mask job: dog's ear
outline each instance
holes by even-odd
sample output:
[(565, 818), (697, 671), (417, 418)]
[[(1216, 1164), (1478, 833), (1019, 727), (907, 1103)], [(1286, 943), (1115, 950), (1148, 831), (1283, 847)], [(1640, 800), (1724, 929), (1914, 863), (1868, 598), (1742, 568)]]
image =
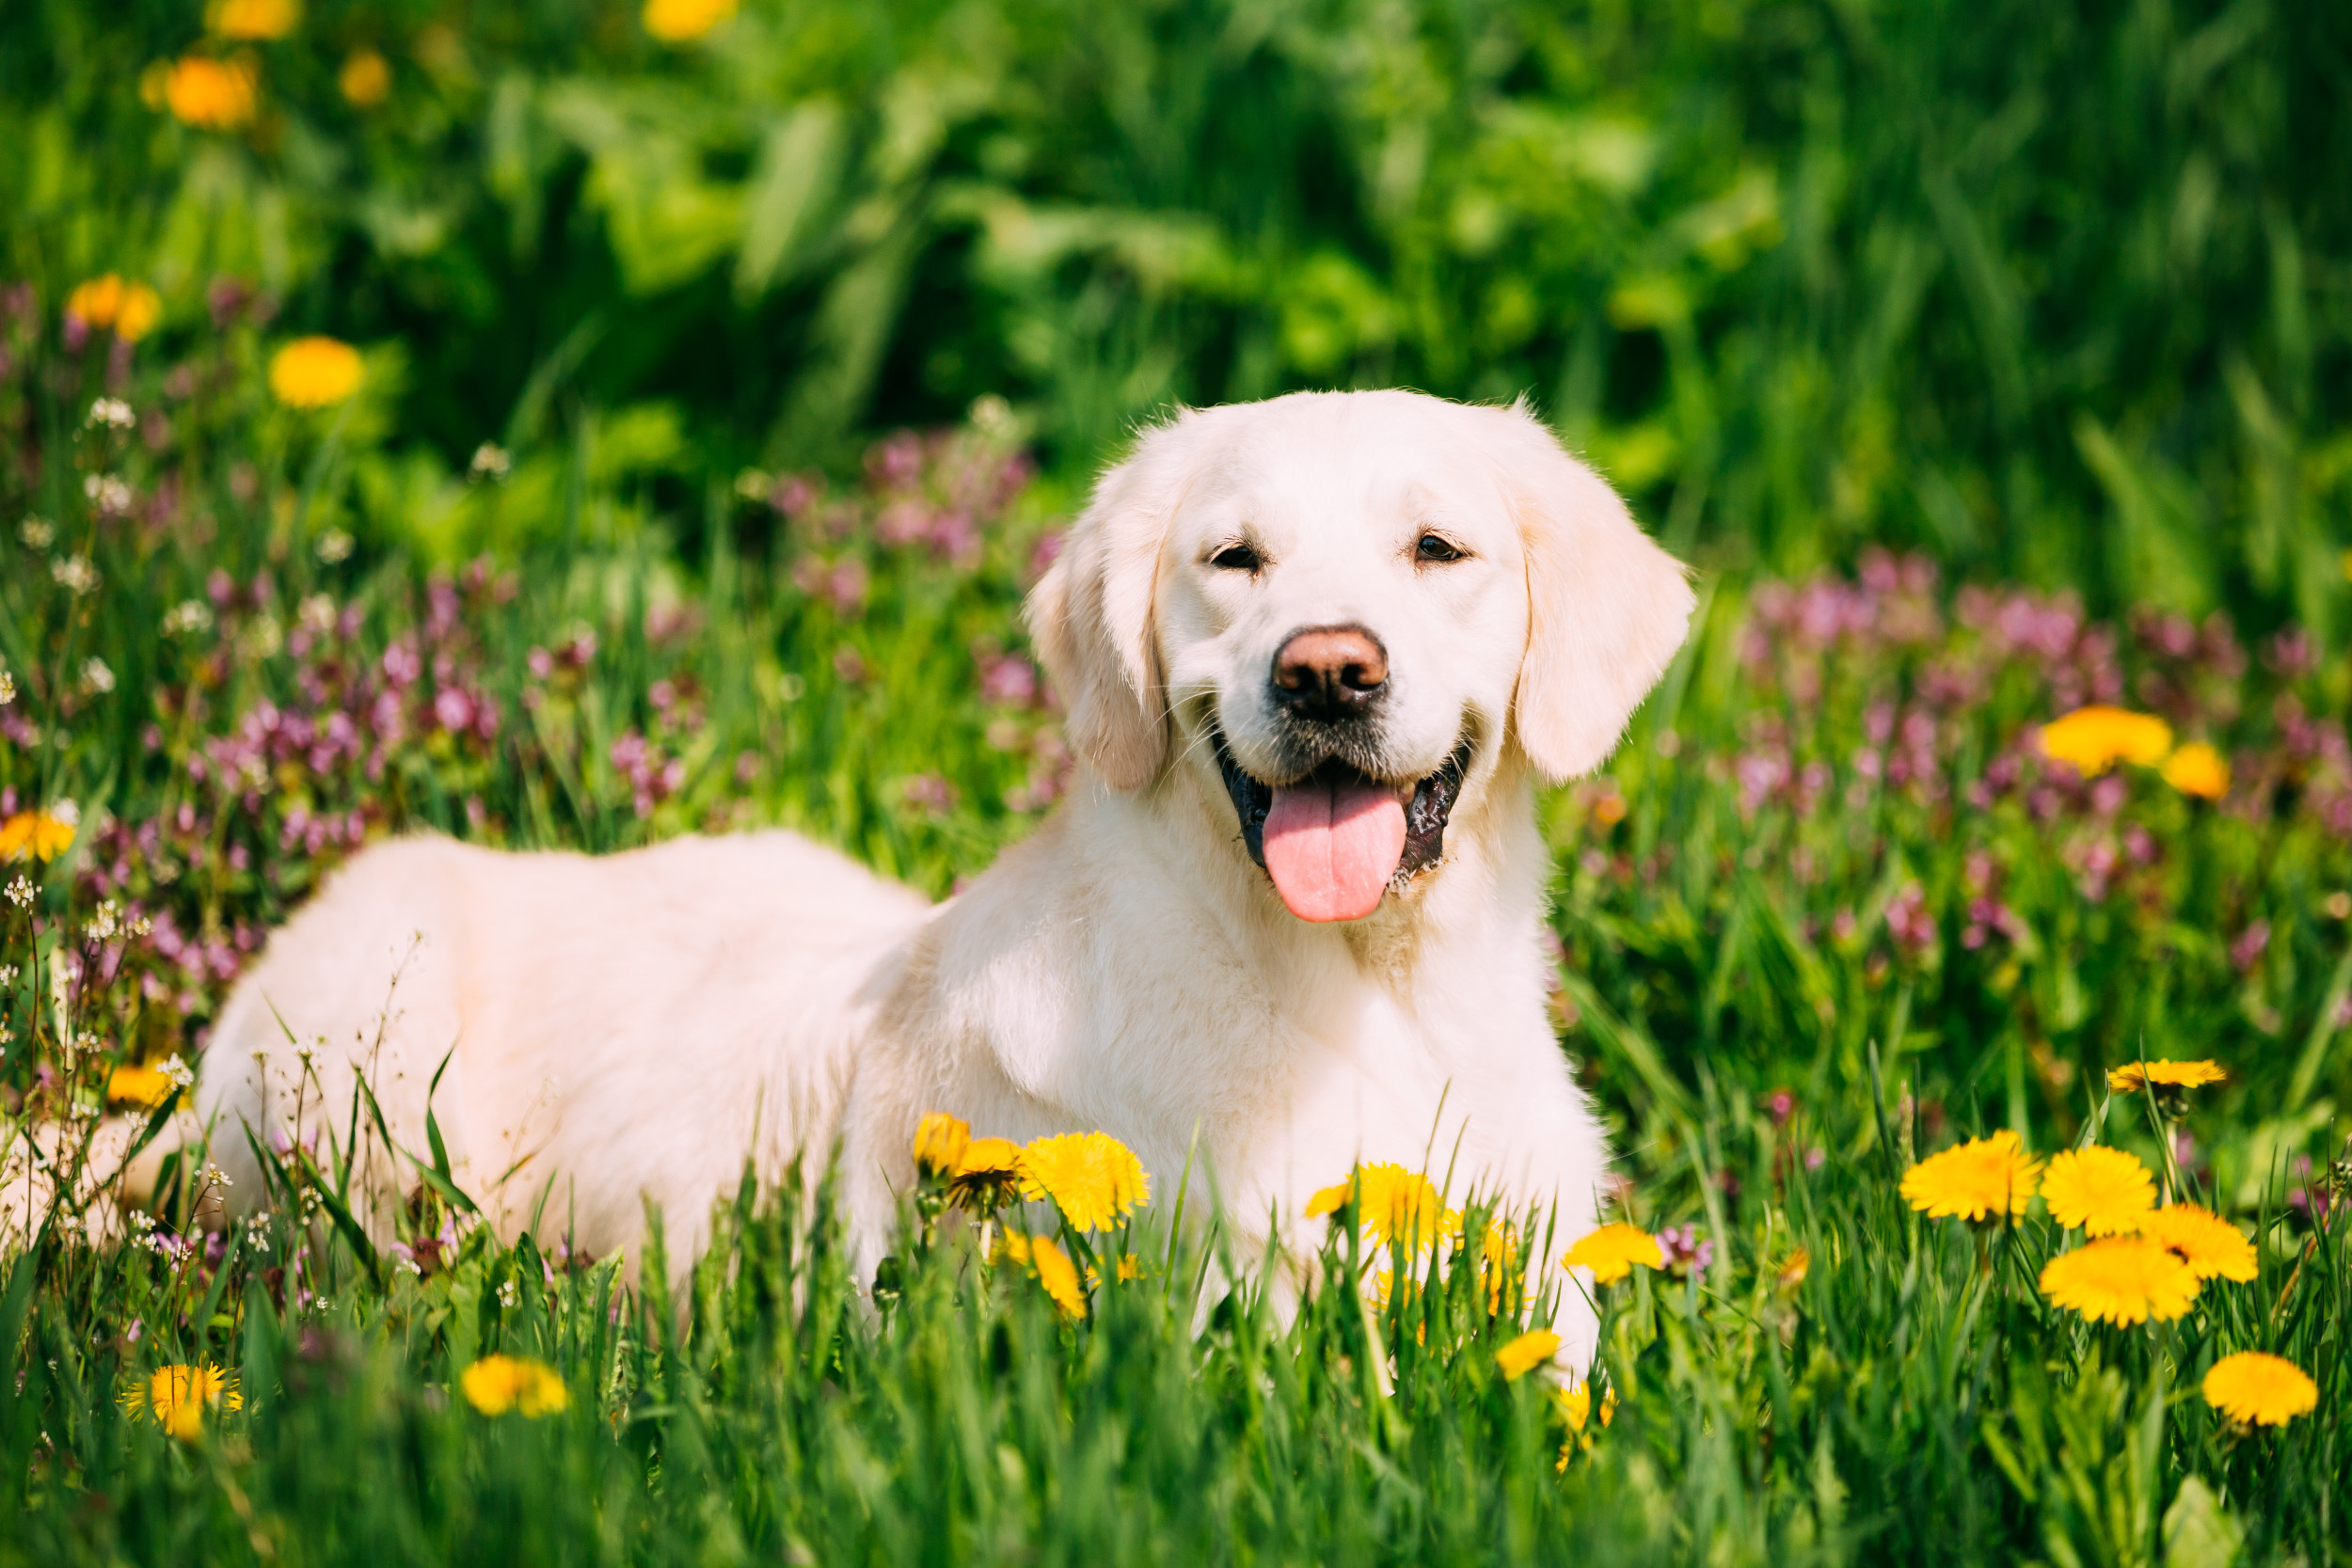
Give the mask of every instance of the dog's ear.
[(1166, 426), (1146, 436), (1139, 451), (1104, 475), (1053, 564), (1029, 595), (1025, 610), (1033, 641), (1067, 711), (1066, 735), (1077, 752), (1115, 788), (1136, 788), (1157, 777), (1167, 755), (1168, 713), (1152, 622), (1158, 563), (1176, 498), (1163, 448), (1173, 432)]
[(1694, 598), (1684, 567), (1644, 534), (1618, 495), (1597, 473), (1564, 451), (1552, 435), (1522, 404), (1487, 413), (1492, 463), (1518, 522), (1527, 565), (1530, 629), (1513, 708), (1513, 726), (1519, 747), (1540, 773), (1557, 783), (1598, 768), (1613, 749), (1629, 718), (1668, 665), (1686, 634)]

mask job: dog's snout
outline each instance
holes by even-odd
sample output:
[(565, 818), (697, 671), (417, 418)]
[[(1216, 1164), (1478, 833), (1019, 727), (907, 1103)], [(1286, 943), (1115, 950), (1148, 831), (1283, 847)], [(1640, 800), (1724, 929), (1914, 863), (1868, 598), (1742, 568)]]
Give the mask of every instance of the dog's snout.
[(1276, 656), (1270, 679), (1277, 703), (1298, 717), (1328, 721), (1364, 714), (1384, 689), (1389, 675), (1385, 650), (1370, 633), (1357, 626), (1310, 628), (1294, 634)]

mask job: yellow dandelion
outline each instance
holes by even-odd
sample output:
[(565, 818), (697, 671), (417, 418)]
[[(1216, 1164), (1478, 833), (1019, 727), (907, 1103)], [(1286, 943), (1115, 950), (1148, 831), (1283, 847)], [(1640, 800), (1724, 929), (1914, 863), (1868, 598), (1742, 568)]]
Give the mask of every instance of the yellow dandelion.
[(77, 828), (72, 817), (37, 810), (15, 814), (0, 824), (0, 862), (17, 861), (29, 857), (44, 863), (55, 859), (72, 844)]
[(641, 16), (646, 33), (664, 42), (675, 44), (697, 40), (735, 15), (739, 0), (647, 0)]
[[(1591, 1419), (1593, 1400), (1589, 1383), (1582, 1383), (1556, 1389), (1553, 1395), (1554, 1403), (1565, 1425), (1573, 1432), (1582, 1433)], [(1612, 1389), (1602, 1399), (1599, 1420), (1604, 1427), (1612, 1423), (1618, 1400)]]
[(2312, 1412), (2316, 1406), (2318, 1390), (2315, 1382), (2290, 1360), (2260, 1352), (2240, 1352), (2217, 1360), (2203, 1378), (2201, 1390), (2209, 1404), (2239, 1425), (2282, 1426), (2295, 1417)]
[(1020, 1148), (1005, 1138), (985, 1137), (970, 1140), (949, 1180), (949, 1198), (957, 1206), (976, 1212), (990, 1213), (1009, 1200), (1021, 1184)]
[(1310, 1197), (1304, 1212), (1309, 1218), (1319, 1217), (1336, 1212), (1344, 1206), (1353, 1194), (1354, 1183), (1352, 1179), (1318, 1190)]
[(2091, 1237), (2133, 1233), (2154, 1207), (2154, 1184), (2150, 1171), (2135, 1155), (2123, 1150), (2096, 1146), (2054, 1155), (2049, 1161), (2040, 1189), (2053, 1219), (2068, 1229), (2081, 1228)]
[(969, 1126), (962, 1119), (943, 1112), (930, 1112), (920, 1119), (913, 1142), (914, 1158), (918, 1168), (926, 1177), (945, 1179), (952, 1176), (960, 1167), (971, 1142)]
[(2217, 1277), (2242, 1282), (2253, 1281), (2258, 1274), (2258, 1259), (2252, 1243), (2231, 1222), (2197, 1205), (2181, 1203), (2152, 1212), (2141, 1218), (2138, 1234), (2180, 1258), (2201, 1280)]
[(111, 272), (77, 285), (68, 295), (64, 314), (89, 329), (110, 328), (124, 341), (135, 341), (147, 335), (161, 318), (161, 301), (154, 289), (144, 283), (125, 280)]
[[(1571, 1434), (1569, 1440), (1563, 1443), (1555, 1468), (1564, 1473), (1575, 1452), (1591, 1449), (1593, 1439), (1585, 1431), (1591, 1419), (1593, 1401), (1589, 1383), (1553, 1390), (1554, 1408)], [(1602, 1399), (1599, 1414), (1600, 1423), (1604, 1428), (1611, 1424), (1618, 1401), (1612, 1389)]]
[(63, 314), (91, 329), (112, 326), (122, 295), (123, 283), (119, 275), (110, 273), (81, 282), (69, 293)]
[(1002, 1239), (1002, 1255), (1029, 1272), (1063, 1312), (1073, 1319), (1085, 1315), (1086, 1300), (1078, 1271), (1073, 1261), (1048, 1237), (1030, 1238), (1009, 1230)]
[(127, 1065), (112, 1069), (108, 1079), (106, 1097), (110, 1103), (125, 1103), (150, 1107), (160, 1105), (178, 1092), (178, 1084), (162, 1072), (143, 1066)]
[(1359, 1164), (1349, 1182), (1320, 1190), (1308, 1203), (1309, 1216), (1337, 1212), (1352, 1196), (1357, 1199), (1359, 1221), (1364, 1233), (1383, 1247), (1402, 1239), (1411, 1251), (1428, 1251), (1461, 1232), (1461, 1213), (1445, 1208), (1441, 1195), (1432, 1181), (1391, 1162)]
[(379, 106), (389, 98), (392, 85), (389, 66), (383, 55), (375, 50), (364, 47), (354, 51), (346, 57), (338, 74), (338, 87), (345, 101), (357, 109), (367, 110)]
[(2095, 1241), (2052, 1259), (2040, 1275), (2041, 1290), (2056, 1305), (2074, 1311), (2089, 1319), (2126, 1326), (2151, 1320), (2167, 1321), (2183, 1316), (2199, 1292), (2201, 1284), (2186, 1263), (2156, 1243), (2133, 1235)]
[(1785, 1259), (1774, 1275), (1776, 1287), (1785, 1291), (1792, 1291), (1801, 1286), (1809, 1274), (1809, 1250), (1803, 1246), (1796, 1246)]
[(1532, 1330), (1517, 1337), (1495, 1353), (1496, 1362), (1506, 1381), (1515, 1381), (1528, 1372), (1549, 1362), (1558, 1350), (1562, 1341), (1558, 1334), (1549, 1330)]
[(155, 290), (145, 283), (132, 282), (125, 285), (113, 325), (116, 337), (126, 342), (135, 342), (145, 337), (161, 319), (161, 300)]
[(147, 1412), (174, 1437), (188, 1442), (200, 1433), (205, 1410), (215, 1406), (234, 1411), (242, 1408), (242, 1398), (230, 1375), (214, 1364), (174, 1365), (160, 1368), (149, 1378), (127, 1388), (120, 1397), (121, 1407), (132, 1416)]
[(2041, 745), (2045, 755), (2073, 765), (2086, 777), (2096, 777), (2122, 760), (2146, 768), (2161, 764), (2171, 750), (2172, 736), (2169, 724), (2157, 718), (2101, 705), (2077, 709), (2042, 727)]
[(1140, 1281), (1146, 1276), (1142, 1260), (1135, 1254), (1122, 1254), (1118, 1260), (1115, 1276), (1119, 1282), (1129, 1283)]
[(251, 63), (242, 59), (219, 60), (193, 54), (169, 65), (162, 80), (161, 98), (173, 116), (183, 123), (204, 130), (233, 130), (253, 119), (258, 103), (258, 76)]
[(1562, 1258), (1563, 1268), (1590, 1268), (1597, 1283), (1613, 1283), (1626, 1278), (1635, 1264), (1654, 1269), (1664, 1266), (1663, 1252), (1654, 1236), (1630, 1224), (1613, 1223), (1597, 1228), (1575, 1243)]
[(1492, 1221), (1486, 1228), (1478, 1267), (1480, 1280), (1484, 1287), (1487, 1309), (1493, 1315), (1518, 1311), (1521, 1293), (1520, 1247), (1516, 1227)]
[(2164, 781), (2181, 794), (2210, 800), (2218, 800), (2227, 794), (2231, 780), (2229, 765), (2214, 747), (2204, 742), (2192, 742), (2179, 748), (2161, 767), (2160, 775)]
[(359, 387), (364, 373), (360, 356), (353, 346), (329, 337), (309, 336), (285, 344), (271, 358), (267, 378), (274, 397), (290, 407), (310, 409), (330, 406), (348, 399)]
[(2223, 1082), (2227, 1075), (2217, 1064), (2209, 1060), (2189, 1062), (2159, 1060), (2131, 1063), (2107, 1071), (2108, 1085), (2112, 1092), (2126, 1094), (2138, 1093), (2145, 1085), (2153, 1085), (2159, 1089), (2185, 1089)]
[(217, 0), (208, 10), (208, 24), (218, 37), (242, 40), (264, 41), (281, 39), (293, 32), (301, 20), (301, 7), (297, 0)]
[(500, 1416), (511, 1410), (532, 1418), (565, 1410), (569, 1403), (568, 1388), (554, 1369), (538, 1360), (495, 1354), (476, 1361), (461, 1374), (461, 1388), (467, 1400), (485, 1416)]
[(2006, 1130), (1950, 1148), (1913, 1165), (1902, 1178), (1899, 1191), (1913, 1208), (1934, 1217), (1962, 1217), (1974, 1222), (2003, 1214), (2013, 1216), (2024, 1213), (2040, 1182), (2041, 1163), (2026, 1155), (2017, 1132)]
[(1066, 1134), (1036, 1139), (1020, 1151), (1023, 1196), (1032, 1201), (1049, 1196), (1069, 1223), (1080, 1232), (1107, 1228), (1149, 1198), (1148, 1177), (1136, 1154), (1107, 1133), (1096, 1132)]

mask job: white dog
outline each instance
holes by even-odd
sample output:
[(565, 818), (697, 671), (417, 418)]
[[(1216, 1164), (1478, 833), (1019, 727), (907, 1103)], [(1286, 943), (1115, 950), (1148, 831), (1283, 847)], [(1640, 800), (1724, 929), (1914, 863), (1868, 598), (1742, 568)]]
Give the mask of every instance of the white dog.
[[(869, 1266), (887, 1246), (919, 1117), (939, 1108), (1011, 1139), (1101, 1128), (1130, 1145), (1166, 1190), (1197, 1149), (1244, 1242), (1314, 1233), (1302, 1206), (1360, 1161), (1391, 1161), (1551, 1213), (1565, 1238), (1591, 1227), (1608, 1151), (1548, 1022), (1543, 929), (1549, 865), (1531, 791), (1599, 765), (1682, 640), (1692, 601), (1682, 569), (1641, 532), (1617, 497), (1525, 413), (1378, 392), (1307, 394), (1176, 416), (1104, 476), (1027, 610), (1083, 768), (1065, 806), (962, 894), (937, 906), (788, 832), (685, 841), (608, 857), (498, 853), (437, 839), (405, 839), (360, 855), (272, 943), (232, 996), (204, 1058), (197, 1105), (239, 1197), (256, 1191), (237, 1124), (278, 1139), (346, 1118), (354, 1072), (366, 1072), (400, 1143), (421, 1151), (428, 1080), (450, 1058), (433, 1104), (460, 1183), (505, 1232), (528, 1223), (533, 1203), (592, 1251), (636, 1247), (648, 1197), (677, 1226), (681, 1258), (706, 1238), (709, 1207), (752, 1161), (765, 1178), (838, 1147), (855, 1244)], [(1590, 1354), (1591, 1316), (1571, 1291), (1565, 1356)]]

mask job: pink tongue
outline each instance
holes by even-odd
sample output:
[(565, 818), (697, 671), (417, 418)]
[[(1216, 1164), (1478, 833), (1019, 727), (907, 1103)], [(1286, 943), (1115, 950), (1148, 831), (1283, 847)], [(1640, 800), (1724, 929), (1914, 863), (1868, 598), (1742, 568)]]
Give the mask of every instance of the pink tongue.
[(1374, 911), (1401, 858), (1406, 830), (1403, 806), (1394, 790), (1365, 784), (1333, 786), (1310, 781), (1276, 790), (1263, 831), (1264, 863), (1289, 911), (1304, 921), (1327, 922), (1359, 919)]

